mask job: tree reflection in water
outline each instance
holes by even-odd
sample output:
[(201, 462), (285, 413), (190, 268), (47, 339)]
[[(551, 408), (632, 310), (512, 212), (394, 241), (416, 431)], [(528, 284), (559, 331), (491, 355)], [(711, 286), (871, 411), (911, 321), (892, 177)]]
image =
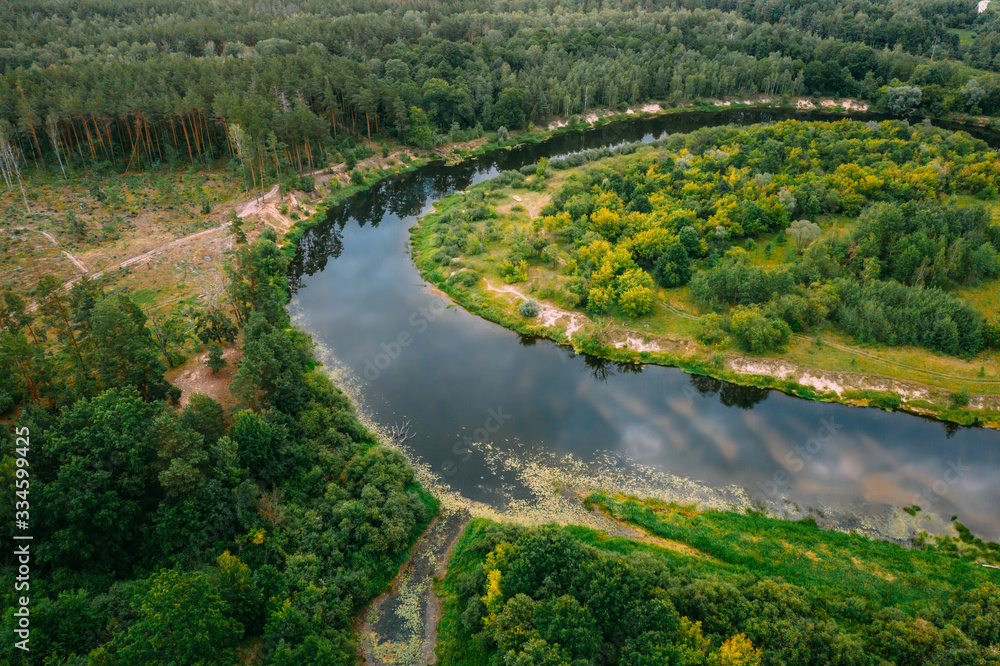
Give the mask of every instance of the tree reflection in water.
[(742, 409), (750, 409), (766, 399), (770, 393), (770, 389), (765, 389), (749, 386), (743, 386), (723, 381), (712, 377), (701, 375), (690, 375), (690, 382), (700, 395), (711, 395), (718, 394), (720, 402), (724, 405), (730, 407), (738, 407)]

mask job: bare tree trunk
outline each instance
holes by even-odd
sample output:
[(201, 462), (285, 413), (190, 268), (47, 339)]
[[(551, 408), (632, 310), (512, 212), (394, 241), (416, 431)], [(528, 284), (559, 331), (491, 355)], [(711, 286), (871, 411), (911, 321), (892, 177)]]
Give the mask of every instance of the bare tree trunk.
[(19, 157), (14, 151), (7, 136), (4, 136), (0, 138), (0, 160), (4, 165), (5, 177), (10, 187), (12, 178), (16, 177), (21, 191), (24, 204), (27, 212), (30, 213), (30, 209), (24, 188), (20, 170)]
[(61, 159), (61, 153), (59, 145), (59, 139), (58, 134), (57, 121), (54, 116), (49, 116), (48, 125), (49, 136), (58, 160), (64, 179), (67, 178), (65, 169)]

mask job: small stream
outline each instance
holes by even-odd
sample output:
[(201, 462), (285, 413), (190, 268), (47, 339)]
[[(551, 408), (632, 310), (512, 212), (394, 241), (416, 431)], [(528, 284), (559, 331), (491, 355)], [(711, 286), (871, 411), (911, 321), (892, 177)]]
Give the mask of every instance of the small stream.
[[(329, 210), (327, 219), (301, 238), (291, 271), (294, 294), (291, 308), (298, 324), (314, 336), (329, 368), (372, 425), (383, 430), (409, 423), (405, 448), (413, 462), (446, 493), (481, 509), (507, 515), (552, 505), (555, 487), (605, 487), (737, 510), (758, 502), (789, 518), (815, 514), (841, 526), (901, 539), (921, 529), (940, 532), (954, 515), (985, 539), (1000, 539), (1000, 432), (952, 426), (903, 414), (810, 401), (690, 375), (670, 367), (621, 365), (577, 354), (550, 341), (528, 339), (451, 305), (428, 288), (409, 259), (409, 228), (441, 198), (499, 173), (548, 157), (721, 124), (751, 124), (788, 118), (829, 119), (828, 115), (759, 109), (668, 115), (561, 135), (544, 143), (497, 151), (451, 166), (434, 163), (387, 180)], [(558, 519), (556, 508), (535, 514), (539, 521)], [(923, 509), (913, 518), (899, 510), (915, 503)], [(996, 140), (984, 130), (971, 129), (980, 137)]]

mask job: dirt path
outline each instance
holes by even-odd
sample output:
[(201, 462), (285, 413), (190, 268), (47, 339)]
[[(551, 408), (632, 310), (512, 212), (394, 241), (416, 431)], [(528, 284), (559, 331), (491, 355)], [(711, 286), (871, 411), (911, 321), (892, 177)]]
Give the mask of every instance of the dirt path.
[(72, 254), (60, 247), (58, 242), (49, 232), (38, 230), (44, 236), (56, 247), (61, 251), (63, 255), (73, 263), (82, 273), (86, 274), (90, 272), (85, 265), (77, 258)]
[[(219, 226), (191, 234), (156, 247), (95, 273), (86, 272), (88, 277), (97, 278), (121, 269), (147, 262), (155, 256), (168, 250), (211, 234), (224, 231), (231, 225), (227, 222)], [(68, 290), (84, 276), (79, 276), (64, 283), (63, 288)]]
[[(85, 265), (85, 264), (72, 254), (62, 248), (57, 240), (52, 235), (45, 231), (41, 230), (33, 230), (38, 232), (48, 240), (72, 263), (84, 274), (88, 274), (89, 270)], [(30, 231), (32, 230), (25, 227), (14, 227), (13, 229), (25, 231)]]
[[(68, 252), (61, 250), (81, 271), (85, 275), (92, 278), (98, 278), (115, 271), (145, 263), (159, 254), (213, 234), (224, 233), (231, 225), (230, 221), (221, 225), (187, 235), (173, 240), (122, 261), (97, 272), (91, 273), (85, 265)], [(277, 195), (279, 186), (276, 184), (270, 191), (261, 197), (255, 197), (236, 203), (234, 207), (240, 218), (246, 218), (259, 213), (263, 206)], [(66, 281), (63, 285), (64, 290), (68, 289), (80, 281), (82, 275)], [(58, 243), (48, 232), (40, 231), (47, 238), (58, 247)], [(231, 239), (228, 247), (232, 246)]]
[(268, 192), (259, 197), (254, 197), (242, 203), (236, 205), (237, 215), (242, 219), (258, 214), (274, 199), (278, 196), (280, 184), (275, 184)]
[[(568, 339), (572, 339), (572, 335), (583, 327), (589, 320), (585, 315), (571, 312), (538, 300), (539, 310), (537, 317), (542, 326), (553, 327), (562, 319), (566, 320), (565, 331)], [(484, 280), (487, 290), (502, 293), (511, 294), (523, 300), (534, 300), (509, 284), (498, 287), (493, 286), (490, 282)]]
[[(947, 373), (910, 366), (903, 363), (880, 357), (870, 352), (858, 348), (845, 346), (825, 340), (823, 344), (843, 352), (858, 356), (861, 356), (882, 364), (901, 368), (940, 378), (986, 384), (996, 384), (998, 380), (972, 377), (957, 376)], [(674, 314), (690, 320), (698, 321), (702, 318), (683, 311), (663, 301), (658, 302)], [(801, 340), (811, 340), (808, 336), (797, 334), (792, 335)], [(785, 367), (794, 368), (794, 364), (786, 363)]]
[(596, 529), (602, 529), (610, 535), (623, 537), (640, 542), (675, 551), (686, 555), (710, 559), (714, 558), (684, 543), (657, 536), (640, 527), (623, 522), (611, 516), (599, 508), (595, 508), (591, 513), (596, 518), (598, 523), (606, 522), (606, 527), (600, 527)]
[(436, 661), (437, 624), (440, 614), (440, 602), (433, 590), (434, 580), (443, 578), (451, 552), (470, 518), (468, 511), (442, 508), (442, 513), (434, 519), (413, 547), (410, 558), (402, 568), (389, 590), (369, 605), (358, 633), (361, 640), (361, 663), (383, 666), (426, 666)]

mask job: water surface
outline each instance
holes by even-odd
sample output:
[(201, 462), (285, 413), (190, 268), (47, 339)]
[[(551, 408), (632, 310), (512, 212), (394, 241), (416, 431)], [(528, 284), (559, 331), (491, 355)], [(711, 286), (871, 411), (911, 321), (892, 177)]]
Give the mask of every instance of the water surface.
[(745, 124), (816, 116), (772, 109), (664, 116), (563, 135), (545, 143), (498, 151), (452, 166), (435, 163), (385, 181), (330, 210), (326, 221), (303, 236), (291, 270), (297, 319), (356, 381), (355, 396), (373, 421), (384, 426), (409, 423), (408, 449), (461, 495), (502, 508), (511, 499), (531, 495), (519, 478), (489, 462), (478, 442), (488, 444), (493, 455), (570, 454), (578, 461), (628, 461), (697, 481), (709, 488), (737, 487), (774, 507), (833, 509), (862, 520), (900, 518), (895, 508), (915, 504), (948, 520), (953, 515), (987, 539), (1000, 538), (1000, 432), (951, 426), (907, 415), (803, 400), (773, 392), (737, 386), (659, 366), (624, 366), (578, 355), (552, 342), (531, 340), (451, 306), (424, 283), (409, 257), (408, 229), (439, 199), (509, 169), (570, 152), (728, 123)]

